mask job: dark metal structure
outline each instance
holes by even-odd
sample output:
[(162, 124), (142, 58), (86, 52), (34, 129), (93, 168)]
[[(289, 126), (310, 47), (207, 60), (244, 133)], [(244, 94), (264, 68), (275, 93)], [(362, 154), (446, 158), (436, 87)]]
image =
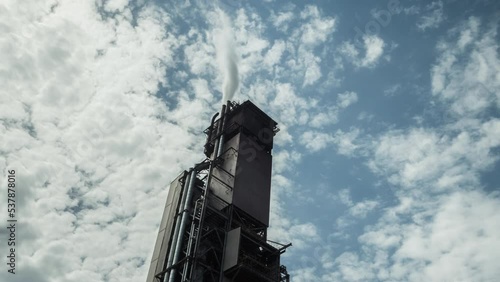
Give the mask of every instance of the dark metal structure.
[(148, 275), (147, 282), (253, 282), (258, 281), (273, 282), (290, 281), (286, 268), (280, 264), (280, 256), (290, 244), (285, 245), (267, 240), (267, 229), (269, 225), (270, 196), (273, 138), (278, 130), (276, 122), (249, 101), (239, 104), (228, 101), (219, 114), (215, 114), (209, 127), (205, 131), (207, 138), (204, 152), (207, 158), (189, 170), (183, 172), (171, 183)]

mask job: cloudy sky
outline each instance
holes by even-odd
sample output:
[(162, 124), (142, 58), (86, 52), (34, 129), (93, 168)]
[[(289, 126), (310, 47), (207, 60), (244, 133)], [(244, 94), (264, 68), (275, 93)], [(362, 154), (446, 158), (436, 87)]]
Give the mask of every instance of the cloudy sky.
[[(166, 1), (126, 0), (64, 1), (44, 0), (0, 0), (0, 153), (1, 187), (7, 187), (7, 170), (17, 170), (17, 275), (6, 273), (7, 229), (0, 229), (2, 264), (0, 281), (68, 282), (75, 281), (145, 281), (169, 183), (178, 173), (203, 159), (204, 129), (220, 106), (226, 73), (220, 54), (229, 41), (239, 73), (239, 87), (233, 99), (239, 101), (252, 100), (280, 124), (274, 154), (270, 239), (293, 244), (282, 259), (296, 281), (496, 281), (500, 275), (500, 159), (500, 2), (495, 0), (381, 1), (288, 1), (268, 0), (242, 4), (235, 0), (176, 0)], [(0, 222), (6, 224), (6, 192), (1, 192)]]

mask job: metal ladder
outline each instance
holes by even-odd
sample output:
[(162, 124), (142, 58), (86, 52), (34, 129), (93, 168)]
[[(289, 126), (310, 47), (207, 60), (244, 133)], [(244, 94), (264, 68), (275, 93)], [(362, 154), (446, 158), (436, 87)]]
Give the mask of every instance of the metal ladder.
[(208, 189), (208, 182), (207, 182), (201, 196), (196, 200), (195, 205), (193, 212), (192, 221), (189, 233), (189, 237), (185, 253), (186, 257), (186, 261), (183, 268), (181, 281), (186, 282), (190, 281), (190, 273), (192, 269), (194, 257), (196, 254), (197, 245), (199, 241), (198, 237), (202, 226), (202, 221), (205, 210), (206, 197)]

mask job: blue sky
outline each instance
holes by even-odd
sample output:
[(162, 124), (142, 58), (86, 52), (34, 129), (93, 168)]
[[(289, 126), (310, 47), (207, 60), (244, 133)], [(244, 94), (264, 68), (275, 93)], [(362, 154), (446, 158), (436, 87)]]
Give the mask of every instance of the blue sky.
[[(499, 161), (500, 153), (500, 89), (499, 26), (500, 4), (496, 1), (312, 1), (304, 3), (269, 0), (246, 4), (235, 0), (207, 1), (52, 1), (5, 1), (0, 4), (0, 83), (0, 164), (3, 188), (6, 184), (8, 169), (17, 169), (19, 186), (18, 273), (13, 277), (5, 271), (0, 272), (1, 281), (145, 281), (169, 182), (180, 172), (202, 159), (203, 131), (220, 106), (225, 75), (225, 43), (230, 42), (239, 72), (239, 86), (233, 98), (237, 101), (251, 100), (280, 123), (274, 151), (270, 239), (293, 244), (282, 259), (295, 281), (495, 281), (499, 276), (500, 232)], [(4, 211), (0, 220), (6, 222)]]

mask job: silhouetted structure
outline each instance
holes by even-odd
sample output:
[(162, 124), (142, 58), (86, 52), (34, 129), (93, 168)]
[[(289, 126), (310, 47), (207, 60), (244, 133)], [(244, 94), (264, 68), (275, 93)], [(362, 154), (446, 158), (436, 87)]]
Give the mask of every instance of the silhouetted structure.
[(189, 170), (182, 173), (171, 183), (148, 275), (147, 282), (178, 282), (197, 281), (222, 282), (289, 281), (289, 276), (285, 267), (280, 264), (280, 255), (292, 244), (284, 245), (267, 240), (267, 230), (269, 223), (269, 218), (273, 137), (278, 130), (276, 122), (248, 100), (240, 105), (229, 101), (222, 108), (220, 118), (215, 114), (208, 129), (206, 129), (207, 139), (204, 152), (207, 158)]

